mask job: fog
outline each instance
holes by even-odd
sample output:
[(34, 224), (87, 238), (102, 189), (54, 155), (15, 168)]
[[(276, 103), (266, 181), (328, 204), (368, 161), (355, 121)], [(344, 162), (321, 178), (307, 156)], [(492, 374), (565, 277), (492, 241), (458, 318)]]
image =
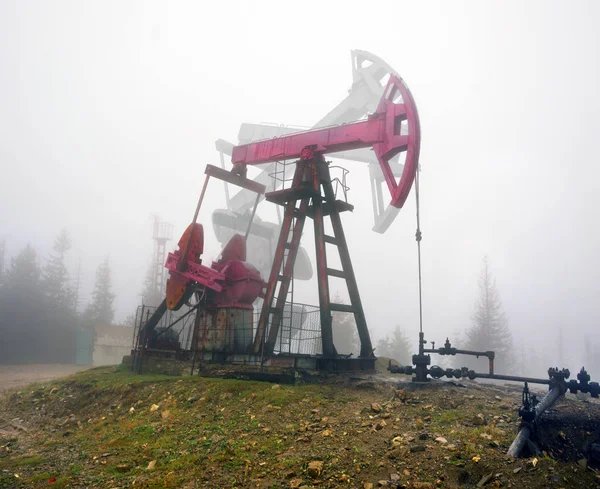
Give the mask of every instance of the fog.
[[(428, 340), (455, 339), (471, 322), (481, 261), (486, 254), (518, 347), (545, 349), (557, 363), (558, 328), (563, 329), (565, 367), (580, 369), (585, 336), (600, 344), (600, 267), (598, 262), (600, 203), (597, 137), (600, 132), (600, 32), (600, 4), (591, 1), (399, 2), (300, 2), (146, 2), (0, 1), (0, 239), (6, 239), (7, 259), (31, 242), (44, 259), (61, 227), (69, 228), (74, 247), (69, 256), (71, 274), (81, 259), (82, 276), (81, 307), (89, 300), (97, 265), (109, 255), (118, 323), (137, 307), (152, 249), (152, 214), (172, 223), (177, 239), (191, 220), (207, 164), (220, 164), (214, 143), (219, 137), (236, 143), (241, 122), (312, 125), (344, 98), (351, 83), (350, 49), (364, 49), (382, 58), (401, 74), (415, 97), (421, 121), (421, 208), (424, 326)], [(371, 334), (381, 335), (400, 324), (415, 341), (418, 328), (417, 266), (414, 192), (386, 234), (372, 233), (372, 211), (367, 167), (360, 163), (342, 162), (348, 168), (354, 212), (342, 216)], [(199, 219), (206, 226), (205, 257), (214, 259), (221, 249), (209, 223), (212, 210), (226, 206), (222, 184), (210, 185)], [(297, 284), (305, 302), (317, 303), (315, 283)], [(309, 234), (302, 244), (315, 255)], [(260, 205), (258, 214), (271, 212), (266, 202)]]

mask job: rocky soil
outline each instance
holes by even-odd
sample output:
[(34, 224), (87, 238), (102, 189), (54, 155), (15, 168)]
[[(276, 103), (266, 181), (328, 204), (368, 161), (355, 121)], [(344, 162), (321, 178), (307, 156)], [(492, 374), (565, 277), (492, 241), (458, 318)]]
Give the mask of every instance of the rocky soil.
[[(138, 376), (117, 368), (100, 368), (78, 373), (64, 380), (41, 383), (6, 393), (0, 401), (0, 487), (207, 488), (357, 488), (400, 487), (420, 489), (476, 487), (543, 488), (600, 487), (600, 477), (587, 447), (600, 437), (600, 405), (594, 400), (562, 399), (550, 416), (544, 437), (551, 442), (542, 454), (532, 458), (512, 460), (504, 456), (518, 427), (517, 411), (521, 395), (519, 387), (439, 382), (419, 387), (409, 383), (338, 378), (328, 383), (288, 386), (259, 382), (193, 377)], [(563, 440), (562, 449), (556, 441)]]

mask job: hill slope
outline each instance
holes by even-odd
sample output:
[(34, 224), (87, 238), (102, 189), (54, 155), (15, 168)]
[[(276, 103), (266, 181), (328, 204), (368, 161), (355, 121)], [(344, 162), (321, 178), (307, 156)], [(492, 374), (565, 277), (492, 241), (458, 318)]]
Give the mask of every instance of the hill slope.
[[(480, 482), (488, 487), (600, 487), (596, 472), (574, 462), (560, 462), (548, 456), (538, 457), (535, 468), (530, 460), (507, 461), (505, 453), (516, 432), (519, 389), (472, 385), (467, 388), (441, 382), (417, 389), (408, 382), (402, 390), (395, 383), (343, 382), (287, 386), (256, 382), (192, 377), (138, 376), (113, 367), (88, 370), (63, 380), (31, 386), (0, 398), (0, 487), (131, 487), (140, 488), (321, 487), (376, 487), (384, 483), (391, 487), (435, 488), (474, 487)], [(563, 399), (562, 404), (577, 402)]]

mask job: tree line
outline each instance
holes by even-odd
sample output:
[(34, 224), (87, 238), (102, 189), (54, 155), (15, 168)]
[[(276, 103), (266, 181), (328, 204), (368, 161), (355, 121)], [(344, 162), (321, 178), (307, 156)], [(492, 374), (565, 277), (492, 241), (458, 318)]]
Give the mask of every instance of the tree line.
[[(478, 282), (478, 295), (471, 321), (471, 325), (463, 330), (461, 337), (453, 339), (453, 346), (468, 350), (479, 351), (495, 350), (496, 356), (495, 361), (496, 371), (504, 373), (517, 373), (522, 367), (515, 353), (513, 338), (495, 281), (492, 276), (489, 265), (489, 260), (485, 256)], [(404, 328), (397, 324), (391, 332), (374, 340), (374, 352), (376, 356), (390, 358), (403, 365), (412, 364), (412, 354), (417, 352), (417, 337), (413, 346)], [(336, 313), (333, 318), (334, 338), (338, 351), (357, 354), (360, 348), (353, 315), (348, 313)], [(472, 357), (459, 356), (447, 361), (437, 356), (431, 359), (455, 367), (467, 366), (482, 372), (481, 366), (487, 368), (487, 364)], [(342, 301), (337, 297), (336, 302)]]
[(92, 329), (97, 324), (110, 324), (114, 318), (114, 313), (110, 263), (107, 257), (97, 268), (92, 298), (83, 311), (78, 311), (79, 287), (74, 285), (65, 261), (73, 245), (67, 229), (62, 229), (56, 238), (50, 255), (43, 265), (35, 248), (29, 243), (12, 258), (6, 270), (0, 270), (0, 333), (2, 337), (0, 344), (0, 363), (7, 364), (34, 363), (75, 363), (78, 331)]

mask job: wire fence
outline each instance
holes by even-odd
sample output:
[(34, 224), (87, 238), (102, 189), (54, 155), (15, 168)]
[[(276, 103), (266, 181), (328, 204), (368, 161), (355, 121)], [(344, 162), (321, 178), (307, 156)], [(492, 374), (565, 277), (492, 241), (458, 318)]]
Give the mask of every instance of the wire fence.
[[(195, 313), (187, 314), (190, 308), (186, 306), (178, 311), (173, 311), (167, 310), (156, 326), (154, 335), (150, 340), (150, 348), (170, 350), (192, 350), (192, 339)], [(136, 348), (138, 344), (139, 338), (140, 326), (144, 325), (157, 309), (157, 307), (144, 305), (137, 308), (136, 313), (132, 343), (132, 348)]]
[(322, 353), (320, 311), (318, 307), (304, 304), (294, 304), (287, 302), (284, 308), (283, 316), (274, 348), (274, 353), (278, 354), (299, 355), (317, 355)]
[[(189, 310), (167, 311), (158, 323), (152, 336), (148, 341), (147, 348), (158, 350), (164, 350), (218, 352), (251, 355), (254, 350), (254, 342), (262, 308), (257, 307), (253, 310), (234, 308), (222, 308), (210, 310), (200, 309), (181, 319)], [(284, 308), (273, 353), (277, 355), (318, 355), (322, 353), (320, 314), (318, 306), (287, 302)], [(140, 325), (143, 326), (155, 311), (157, 307), (145, 306), (138, 306), (132, 344), (132, 348), (138, 347)], [(196, 339), (194, 345), (194, 326), (197, 313), (200, 315)], [(271, 328), (272, 314), (270, 314), (265, 337), (267, 337)]]

